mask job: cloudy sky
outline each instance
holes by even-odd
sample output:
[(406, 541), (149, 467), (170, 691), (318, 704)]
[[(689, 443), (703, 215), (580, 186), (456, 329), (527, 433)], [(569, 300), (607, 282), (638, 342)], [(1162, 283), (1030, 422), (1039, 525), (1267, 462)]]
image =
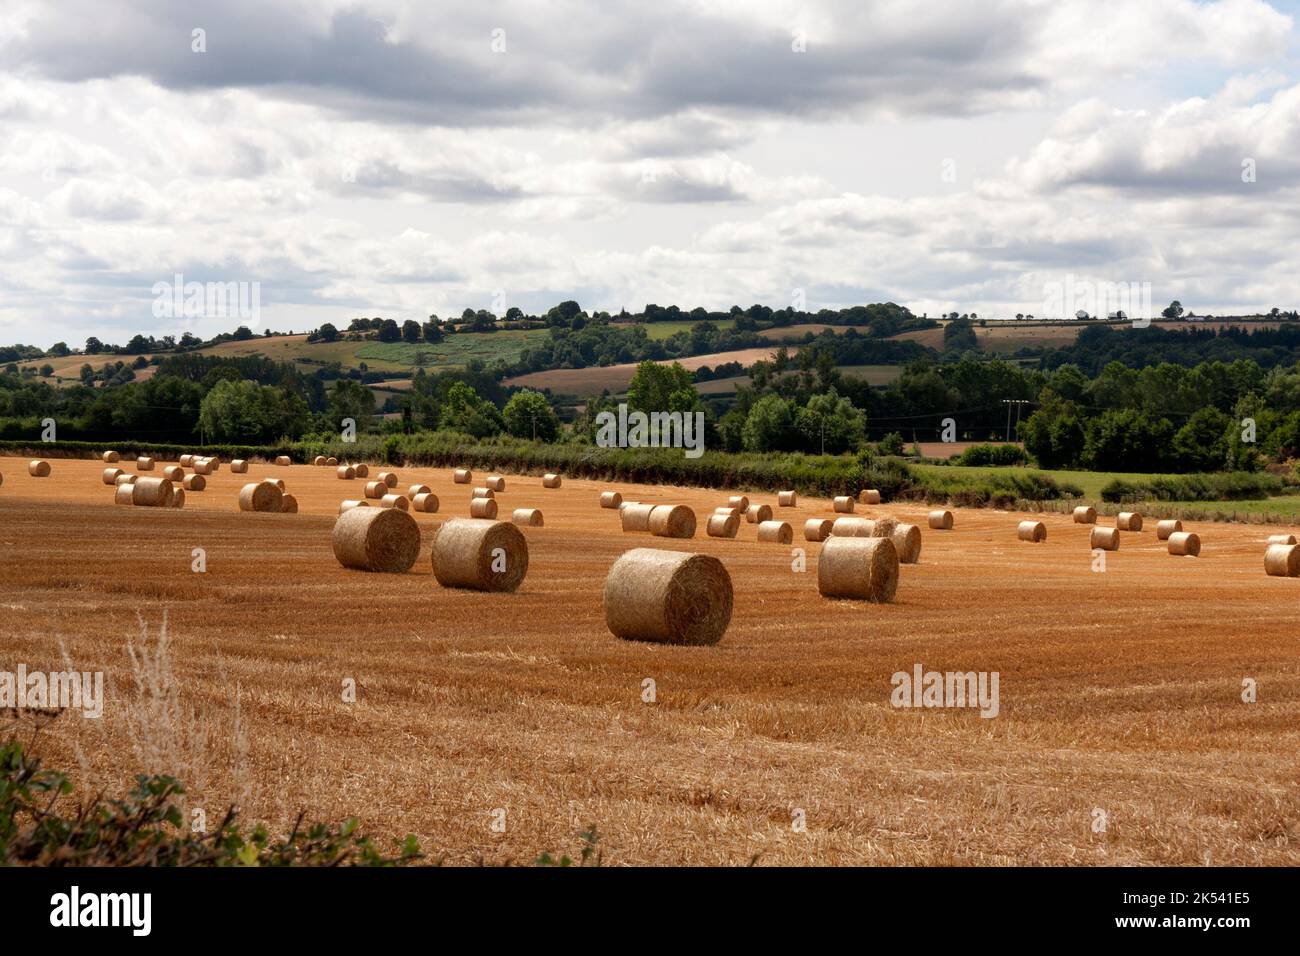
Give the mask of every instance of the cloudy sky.
[(0, 342), (122, 341), (135, 332), (211, 334), (237, 325), (226, 317), (157, 318), (154, 288), (179, 273), (186, 281), (259, 283), (261, 328), (301, 330), (365, 314), (408, 319), (504, 304), (535, 312), (570, 297), (589, 309), (790, 304), (799, 289), (810, 309), (893, 299), (919, 312), (972, 311), (991, 317), (1043, 311), (1053, 282), (1150, 282), (1157, 309), (1174, 297), (1200, 313), (1300, 308), (1300, 0), (979, 0), (548, 2), (422, 2), (418, 0), (5, 0), (0, 9)]

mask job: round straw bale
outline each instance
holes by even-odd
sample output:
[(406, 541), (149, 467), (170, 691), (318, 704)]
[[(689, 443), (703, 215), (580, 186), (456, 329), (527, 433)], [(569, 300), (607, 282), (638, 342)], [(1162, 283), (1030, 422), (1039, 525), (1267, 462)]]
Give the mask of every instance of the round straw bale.
[(497, 518), (498, 512), (498, 502), (493, 498), (473, 498), (470, 503), (470, 514), (472, 518), (485, 519), (493, 520)]
[(376, 474), (377, 480), (383, 483), (390, 488), (395, 488), (398, 482), (398, 475), (394, 472), (382, 471)]
[(1117, 515), (1116, 524), (1117, 530), (1132, 532), (1141, 532), (1143, 524), (1143, 519), (1141, 514), (1136, 512), (1121, 512)]
[(902, 523), (898, 523), (889, 537), (898, 553), (900, 563), (915, 563), (919, 560), (922, 544), (922, 537), (920, 529), (915, 525)]
[(552, 489), (561, 487), (562, 480), (560, 475), (553, 473), (548, 473), (543, 476), (542, 484), (544, 488)]
[(728, 497), (728, 505), (737, 509), (739, 513), (744, 514), (749, 510), (750, 502), (747, 496), (741, 495), (734, 495)]
[(415, 495), (412, 499), (412, 509), (418, 512), (429, 513), (435, 513), (438, 511), (440, 502), (437, 496), (432, 493), (423, 493)]
[(1097, 515), (1096, 509), (1090, 506), (1079, 506), (1073, 509), (1073, 519), (1075, 523), (1084, 524), (1095, 524)]
[(870, 521), (871, 528), (870, 532), (870, 536), (879, 538), (888, 537), (892, 537), (901, 524), (896, 519), (890, 516), (884, 516)]
[(1157, 540), (1167, 540), (1172, 534), (1183, 530), (1182, 524), (1180, 520), (1172, 519), (1158, 521), (1156, 528)]
[(1268, 547), (1265, 553), (1264, 565), (1266, 573), (1271, 576), (1300, 577), (1300, 545), (1275, 544)]
[(413, 499), (418, 495), (431, 493), (429, 486), (421, 484), (416, 484), (409, 486), (406, 497)]
[(812, 518), (805, 521), (804, 526), (804, 538), (809, 541), (823, 541), (832, 534), (833, 522), (829, 519)]
[(622, 532), (644, 532), (649, 531), (649, 522), (650, 514), (656, 506), (652, 504), (636, 503), (626, 503), (619, 509)]
[(619, 492), (613, 491), (601, 492), (600, 501), (600, 508), (615, 509), (623, 502), (622, 496)]
[(132, 482), (126, 482), (118, 485), (115, 490), (114, 499), (115, 504), (124, 505), (134, 505), (134, 500)]
[(102, 475), (102, 480), (105, 485), (112, 485), (116, 484), (119, 477), (125, 474), (120, 468), (108, 468), (103, 470)]
[(349, 465), (341, 465), (336, 467), (336, 478), (343, 480), (354, 480), (356, 476), (355, 468)]
[(279, 487), (273, 483), (265, 481), (246, 484), (239, 493), (239, 506), (241, 511), (252, 512), (279, 512), (281, 505), (283, 494)]
[(282, 455), (276, 457), (275, 462), (276, 466), (286, 467), (292, 464), (290, 456)]
[(175, 490), (172, 482), (164, 478), (148, 477), (141, 477), (131, 484), (133, 504), (140, 506), (165, 507), (169, 505)]
[(185, 469), (177, 465), (171, 466), (167, 466), (163, 469), (162, 473), (165, 478), (174, 482), (181, 482), (185, 477)]
[(539, 509), (531, 508), (522, 508), (513, 510), (511, 522), (517, 525), (536, 527), (540, 527), (544, 526), (544, 521), (542, 513)]
[(183, 488), (178, 488), (174, 490), (169, 502), (168, 507), (176, 509), (183, 509), (185, 502), (185, 492)]
[(1201, 546), (1199, 537), (1196, 533), (1186, 532), (1175, 532), (1168, 538), (1168, 553), (1172, 555), (1187, 556), (1199, 556)]
[(755, 505), (751, 504), (744, 514), (746, 521), (752, 524), (760, 524), (773, 519), (773, 512), (771, 506), (767, 504)]
[(210, 475), (215, 472), (217, 463), (214, 459), (204, 458), (194, 458), (190, 464), (195, 474), (206, 475)]
[(291, 494), (283, 494), (281, 502), (281, 513), (295, 514), (298, 513), (298, 503), (296, 497)]
[(337, 458), (333, 456), (326, 457), (325, 466), (330, 467), (336, 467), (340, 464)]
[(1293, 545), (1297, 543), (1295, 534), (1279, 534), (1277, 535), (1270, 535), (1267, 540), (1268, 545), (1282, 544), (1285, 545)]
[(206, 486), (206, 479), (203, 475), (194, 474), (186, 476), (182, 479), (182, 486), (184, 490), (196, 492), (200, 492), (204, 490)]
[(286, 487), (285, 482), (281, 479), (263, 479), (262, 483), (275, 485), (281, 493), (285, 493)]
[(793, 530), (788, 522), (776, 520), (769, 520), (759, 523), (757, 530), (757, 541), (764, 542), (787, 544), (793, 543)]
[(373, 572), (402, 573), (409, 571), (419, 556), (421, 538), (419, 526), (409, 514), (395, 508), (372, 508), (358, 501), (341, 512), (332, 531), (333, 550), (336, 558), (343, 567)]
[(178, 459), (178, 463), (183, 467), (191, 467), (192, 463), (196, 456), (192, 454), (181, 454)]
[(326, 465), (327, 460), (326, 456), (320, 455), (316, 455), (313, 459), (313, 465), (315, 466), (322, 467)]
[(697, 646), (716, 644), (723, 636), (731, 620), (734, 598), (730, 576), (722, 562), (712, 556), (638, 547), (625, 553), (612, 564), (606, 579), (603, 598), (607, 628), (620, 639)]
[(838, 496), (833, 499), (832, 505), (834, 512), (850, 514), (854, 512), (854, 499), (849, 496)]
[(368, 481), (364, 487), (364, 494), (366, 498), (373, 499), (378, 499), (383, 497), (387, 492), (387, 486), (385, 482), (381, 481)]
[(734, 515), (739, 518), (741, 513), (738, 508), (727, 506), (715, 507), (713, 514), (716, 515)]
[(1019, 523), (1017, 535), (1020, 541), (1041, 542), (1046, 540), (1047, 532), (1045, 525), (1039, 521), (1026, 520)]
[(363, 507), (369, 507), (369, 502), (363, 499), (359, 500), (348, 499), (341, 502), (339, 509), (339, 514), (354, 508)]
[(404, 511), (408, 511), (410, 506), (409, 500), (405, 495), (389, 493), (383, 496), (380, 500), (380, 508), (395, 508)]
[(117, 451), (111, 450), (107, 450), (102, 453), (101, 458), (104, 463), (118, 463), (120, 460), (120, 455)]
[(1090, 548), (1106, 551), (1115, 551), (1119, 549), (1120, 541), (1119, 531), (1115, 528), (1093, 527), (1090, 534)]
[(945, 510), (937, 510), (929, 513), (928, 520), (928, 524), (931, 529), (940, 530), (951, 530), (953, 526), (953, 516), (951, 511)]
[(831, 535), (843, 537), (871, 537), (874, 524), (870, 519), (854, 516), (836, 518), (831, 524)]
[(495, 492), (505, 492), (505, 481), (503, 477), (494, 475), (486, 478), (484, 483)]
[(797, 504), (797, 493), (792, 490), (787, 491), (778, 491), (778, 506), (783, 507), (795, 507)]
[(528, 570), (529, 556), (527, 540), (514, 524), (500, 521), (454, 518), (442, 524), (435, 532), (431, 556), (434, 575), (442, 586), (497, 592), (513, 592), (520, 586)]
[(861, 599), (884, 604), (892, 600), (896, 591), (899, 574), (899, 558), (891, 538), (830, 537), (823, 545), (818, 560), (818, 591), (824, 597)]
[(693, 538), (696, 528), (696, 519), (693, 510), (683, 505), (658, 505), (651, 510), (648, 521), (648, 530), (656, 536), (672, 538)]
[(248, 469), (248, 464), (246, 460), (236, 459), (231, 461), (231, 473), (242, 474), (247, 473)]
[(155, 462), (153, 458), (148, 456), (139, 456), (136, 460), (136, 466), (138, 471), (150, 471), (154, 470)]
[(363, 478), (367, 478), (369, 474), (368, 465), (364, 463), (359, 463), (353, 466), (355, 474), (358, 479)]
[(121, 473), (114, 479), (114, 484), (120, 487), (122, 485), (126, 484), (128, 485), (133, 483), (137, 477), (135, 474), (127, 473)]
[(48, 477), (51, 472), (51, 466), (47, 461), (41, 460), (31, 460), (28, 467), (29, 475), (36, 477)]
[(472, 471), (469, 469), (459, 468), (454, 470), (453, 475), (453, 481), (457, 484), (468, 484), (472, 482)]
[(858, 498), (859, 503), (866, 504), (881, 504), (881, 495), (879, 491), (874, 489), (867, 489), (861, 491)]
[(477, 486), (472, 489), (471, 498), (495, 498), (495, 493), (491, 488), (484, 486)]
[(720, 538), (736, 538), (740, 522), (740, 516), (733, 510), (729, 510), (725, 513), (716, 513), (708, 517), (706, 524), (706, 532), (708, 536)]
[(204, 460), (210, 467), (210, 472), (214, 474), (220, 470), (220, 457), (213, 457)]

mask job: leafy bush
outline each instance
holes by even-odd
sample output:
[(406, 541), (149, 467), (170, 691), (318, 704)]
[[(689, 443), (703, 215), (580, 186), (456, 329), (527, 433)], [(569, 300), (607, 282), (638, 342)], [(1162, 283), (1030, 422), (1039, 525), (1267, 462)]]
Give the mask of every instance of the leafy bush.
[(1293, 482), (1285, 478), (1264, 473), (1230, 472), (1190, 475), (1161, 476), (1140, 480), (1114, 478), (1101, 489), (1102, 500), (1109, 502), (1134, 501), (1138, 500), (1199, 502), (1261, 499), (1291, 492), (1297, 487)]
[(1024, 450), (1016, 444), (981, 444), (971, 446), (958, 455), (954, 463), (963, 466), (1000, 467), (1019, 466), (1027, 464), (1028, 458)]
[(64, 809), (73, 785), (61, 771), (42, 769), (40, 760), (26, 754), (16, 738), (0, 745), (0, 864), (50, 866), (390, 866), (408, 864), (422, 857), (414, 836), (408, 836), (392, 857), (380, 852), (369, 837), (358, 834), (355, 818), (338, 825), (312, 824), (304, 827), (301, 815), (285, 840), (273, 840), (263, 826), (243, 834), (233, 807), (210, 834), (193, 834), (185, 825), (177, 799), (185, 791), (172, 776), (138, 776), (136, 785), (123, 800), (94, 799), (87, 805)]

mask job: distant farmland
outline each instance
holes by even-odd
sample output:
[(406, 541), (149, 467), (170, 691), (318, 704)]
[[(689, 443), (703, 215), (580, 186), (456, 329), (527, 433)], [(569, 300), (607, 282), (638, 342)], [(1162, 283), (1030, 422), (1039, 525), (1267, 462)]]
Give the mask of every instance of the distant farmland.
[[(583, 396), (600, 393), (607, 390), (615, 394), (626, 390), (636, 370), (637, 363), (622, 363), (616, 365), (578, 369), (561, 369), (530, 373), (505, 380), (504, 384), (540, 390), (549, 389), (553, 394)], [(674, 360), (690, 371), (706, 366), (712, 367), (736, 361), (746, 367), (758, 361), (773, 358), (773, 349), (763, 348), (751, 348), (664, 361), (659, 364), (671, 364)], [(794, 355), (797, 349), (791, 349), (790, 354)]]

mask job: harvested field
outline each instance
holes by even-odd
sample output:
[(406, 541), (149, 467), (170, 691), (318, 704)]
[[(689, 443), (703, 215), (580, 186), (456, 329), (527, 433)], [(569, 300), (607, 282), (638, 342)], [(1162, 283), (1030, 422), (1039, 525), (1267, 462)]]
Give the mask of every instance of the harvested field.
[[(468, 517), (470, 501), (446, 468), (401, 468), (402, 482), (427, 484), (443, 501), (439, 514), (410, 513), (422, 531), (421, 554), (409, 575), (363, 575), (338, 566), (330, 540), (340, 500), (360, 490), (324, 468), (251, 463), (247, 476), (220, 470), (183, 510), (114, 507), (100, 460), (59, 460), (50, 478), (29, 478), (25, 459), (0, 459), (0, 669), (66, 669), (105, 671), (107, 701), (100, 721), (68, 713), (46, 724), (38, 742), (43, 757), (74, 772), (79, 792), (122, 789), (138, 771), (174, 772), (211, 819), (233, 801), (282, 831), (302, 808), (313, 818), (360, 817), (362, 829), (387, 837), (415, 833), (428, 853), (453, 863), (533, 859), (542, 850), (574, 851), (577, 830), (597, 826), (606, 863), (783, 864), (1300, 864), (1300, 678), (1293, 635), (1300, 580), (1264, 574), (1265, 538), (1281, 528), (1184, 521), (1203, 541), (1199, 560), (1172, 560), (1154, 533), (1129, 534), (1096, 574), (1088, 542), (1092, 527), (1047, 513), (1048, 541), (1034, 546), (1015, 540), (1020, 513), (955, 508), (953, 531), (929, 532), (926, 505), (859, 506), (860, 513), (922, 525), (920, 563), (902, 566), (895, 602), (879, 606), (818, 596), (816, 542), (757, 544), (755, 525), (742, 524), (737, 540), (622, 535), (618, 511), (598, 507), (599, 492), (617, 487), (629, 501), (688, 504), (703, 522), (727, 491), (573, 480), (543, 492), (540, 476), (508, 475), (501, 508), (544, 507), (547, 527), (527, 529), (529, 575), (513, 595), (439, 588), (430, 569), (431, 531), (449, 517)], [(606, 629), (601, 593), (611, 564), (633, 546), (716, 555), (734, 581), (734, 613), (724, 638), (712, 648), (620, 641)], [(928, 670), (1000, 672), (1000, 715), (982, 720), (976, 710), (892, 708), (890, 675), (921, 664)], [(164, 718), (140, 696), (125, 648), (146, 623), (151, 643), (166, 614), (170, 649), (160, 666), (196, 717)], [(238, 512), (240, 487), (281, 476), (300, 503), (298, 515)], [(828, 500), (803, 497), (780, 516), (795, 526), (832, 515)], [(1245, 677), (1259, 682), (1258, 703), (1241, 702)], [(807, 571), (792, 571), (792, 548), (806, 550)], [(192, 548), (204, 548), (207, 572), (192, 571)], [(1106, 833), (1092, 832), (1094, 807), (1107, 813)], [(807, 832), (791, 829), (795, 809), (806, 812)], [(356, 681), (356, 703), (340, 699), (346, 680)], [(507, 811), (504, 833), (491, 828), (497, 808)], [(644, 679), (655, 680), (655, 702), (643, 702)]]

